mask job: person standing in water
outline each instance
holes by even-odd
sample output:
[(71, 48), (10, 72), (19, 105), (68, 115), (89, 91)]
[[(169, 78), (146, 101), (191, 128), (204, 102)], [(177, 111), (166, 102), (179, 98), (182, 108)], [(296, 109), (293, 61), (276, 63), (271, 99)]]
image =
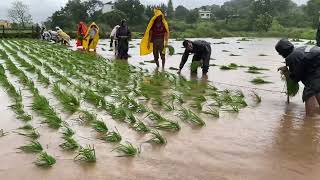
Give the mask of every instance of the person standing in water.
[(169, 27), (167, 22), (163, 14), (160, 9), (155, 9), (154, 11), (154, 15), (151, 19), (147, 27), (143, 38), (140, 44), (140, 56), (147, 55), (153, 52), (154, 60), (158, 68), (159, 66), (159, 56), (161, 57), (162, 61), (162, 68), (166, 67), (165, 66), (165, 60), (166, 62), (165, 55), (166, 47), (168, 42), (169, 34)]
[(168, 42), (168, 32), (163, 22), (164, 17), (162, 16), (164, 15), (159, 15), (155, 20), (149, 33), (149, 40), (148, 49), (150, 48), (150, 44), (152, 41), (153, 47), (153, 52), (154, 60), (158, 68), (159, 66), (159, 55), (160, 55), (162, 62), (162, 68), (166, 67), (165, 66), (165, 52), (164, 50), (165, 46), (165, 42)]
[(125, 20), (123, 20), (121, 21), (121, 25), (118, 29), (116, 33), (116, 37), (118, 40), (118, 51), (117, 58), (120, 59), (128, 59), (129, 55), (128, 56), (129, 45), (129, 41), (131, 38), (131, 33), (127, 25)]
[[(187, 61), (190, 54), (194, 54), (192, 61), (193, 65), (195, 63), (197, 63), (201, 64), (203, 75), (207, 75), (208, 69), (209, 71), (209, 66), (211, 55), (211, 47), (210, 43), (207, 42), (202, 40), (198, 40), (194, 41), (185, 40), (183, 43), (183, 47), (185, 48), (185, 51), (182, 57), (181, 62), (179, 68), (178, 74), (180, 74), (184, 66)], [(197, 73), (197, 66), (195, 69), (191, 68), (192, 72), (193, 73)]]
[(287, 78), (289, 78), (298, 84), (301, 81), (305, 86), (302, 97), (303, 102), (305, 102), (305, 110), (307, 116), (313, 116), (317, 109), (316, 104), (317, 102), (320, 106), (320, 47), (315, 46), (311, 48), (307, 48), (307, 46), (300, 47), (296, 49), (293, 44), (286, 39), (282, 39), (276, 44), (275, 49), (285, 60), (286, 65), (277, 69)]
[(91, 48), (92, 49), (93, 49), (95, 53), (96, 51), (96, 47), (98, 43), (99, 39), (99, 27), (93, 22), (89, 27), (86, 34), (84, 38), (83, 44), (83, 48), (89, 52)]
[(77, 47), (82, 46), (83, 39), (84, 39), (87, 32), (87, 27), (85, 23), (81, 21), (78, 25), (77, 30), (77, 44), (76, 42)]

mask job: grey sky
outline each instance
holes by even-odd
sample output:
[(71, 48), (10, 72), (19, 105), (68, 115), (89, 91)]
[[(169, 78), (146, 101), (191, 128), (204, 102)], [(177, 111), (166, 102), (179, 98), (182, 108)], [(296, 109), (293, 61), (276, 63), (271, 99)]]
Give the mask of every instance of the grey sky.
[[(30, 6), (30, 11), (34, 21), (38, 22), (43, 21), (54, 12), (62, 7), (68, 0), (24, 0), (22, 1)], [(228, 0), (173, 0), (173, 2), (174, 6), (181, 5), (183, 5), (189, 8), (200, 7), (198, 6), (206, 5), (219, 4), (219, 5), (223, 4), (223, 3)], [(15, 0), (0, 0), (0, 19), (8, 19), (7, 16), (7, 11), (10, 6), (10, 4)], [(142, 3), (147, 4), (158, 4), (161, 2), (165, 3), (168, 1), (166, 0), (140, 0)], [(307, 0), (292, 0), (299, 4), (302, 4), (307, 2)], [(102, 0), (105, 1), (111, 1), (109, 0)]]

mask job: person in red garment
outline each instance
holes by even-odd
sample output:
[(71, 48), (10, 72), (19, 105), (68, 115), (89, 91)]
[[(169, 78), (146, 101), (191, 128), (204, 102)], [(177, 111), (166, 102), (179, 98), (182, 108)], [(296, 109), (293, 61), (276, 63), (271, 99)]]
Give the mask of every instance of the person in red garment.
[(161, 15), (157, 17), (152, 26), (149, 33), (149, 40), (148, 49), (150, 48), (150, 44), (152, 41), (153, 45), (153, 50), (154, 60), (158, 68), (159, 66), (159, 54), (162, 60), (162, 68), (164, 68), (165, 64), (165, 56), (164, 52), (165, 44), (165, 40), (167, 43), (168, 39), (168, 33), (166, 28), (163, 22), (163, 16)]
[(81, 21), (78, 25), (77, 32), (77, 44), (76, 42), (77, 47), (82, 46), (82, 42), (85, 36), (87, 31), (87, 27), (85, 23)]

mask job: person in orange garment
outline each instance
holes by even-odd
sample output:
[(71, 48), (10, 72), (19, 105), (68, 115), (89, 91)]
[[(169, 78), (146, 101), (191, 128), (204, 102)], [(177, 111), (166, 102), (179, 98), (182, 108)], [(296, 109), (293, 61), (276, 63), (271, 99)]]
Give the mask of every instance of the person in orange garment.
[(82, 42), (87, 32), (87, 27), (85, 23), (81, 21), (78, 25), (77, 30), (77, 41), (76, 45), (77, 47), (82, 46)]

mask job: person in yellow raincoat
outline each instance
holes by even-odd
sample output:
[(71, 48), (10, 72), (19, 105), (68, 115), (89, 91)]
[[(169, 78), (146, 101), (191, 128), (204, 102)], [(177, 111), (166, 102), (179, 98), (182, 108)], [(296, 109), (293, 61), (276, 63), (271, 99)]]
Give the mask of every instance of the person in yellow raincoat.
[(83, 48), (88, 51), (90, 51), (90, 49), (93, 49), (95, 53), (96, 51), (96, 47), (98, 43), (99, 39), (99, 27), (93, 22), (89, 27), (84, 38), (83, 43)]
[(165, 64), (165, 57), (166, 47), (168, 43), (169, 33), (170, 33), (169, 29), (168, 24), (163, 14), (160, 9), (155, 9), (154, 11), (154, 15), (151, 19), (148, 25), (143, 38), (140, 45), (140, 54), (141, 56), (151, 54), (149, 53), (153, 52), (154, 58), (155, 64), (156, 62), (157, 67), (159, 67), (159, 54), (162, 60), (162, 68), (164, 68)]
[(69, 46), (70, 45), (70, 41), (71, 39), (69, 35), (64, 32), (61, 28), (57, 27), (56, 28), (59, 39), (63, 42), (62, 43)]

